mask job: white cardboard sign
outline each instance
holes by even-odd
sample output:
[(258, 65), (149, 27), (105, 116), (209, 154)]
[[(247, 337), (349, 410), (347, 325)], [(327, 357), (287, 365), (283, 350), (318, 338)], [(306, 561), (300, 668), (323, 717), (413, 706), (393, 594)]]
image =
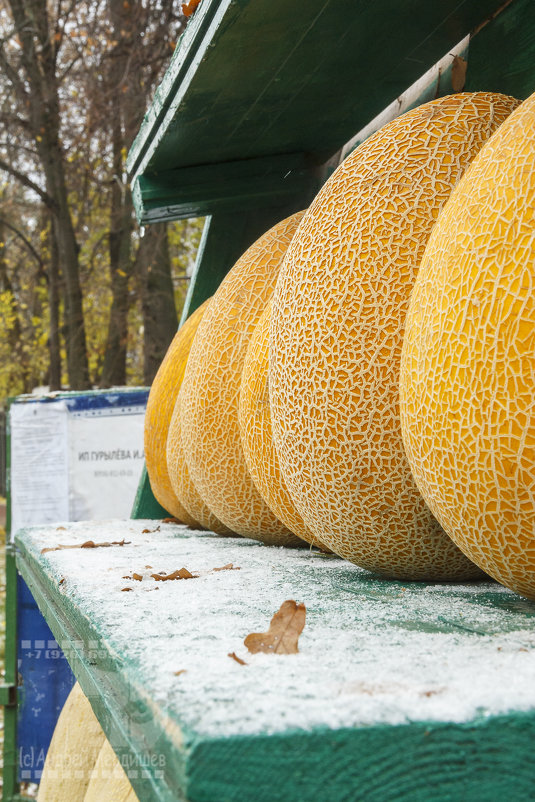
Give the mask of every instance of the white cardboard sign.
[(130, 517), (143, 465), (143, 435), (145, 406), (128, 404), (93, 409), (71, 410), (64, 399), (44, 402), (15, 402), (10, 409), (11, 447), (10, 491), (11, 495), (11, 536), (20, 528), (48, 523)]

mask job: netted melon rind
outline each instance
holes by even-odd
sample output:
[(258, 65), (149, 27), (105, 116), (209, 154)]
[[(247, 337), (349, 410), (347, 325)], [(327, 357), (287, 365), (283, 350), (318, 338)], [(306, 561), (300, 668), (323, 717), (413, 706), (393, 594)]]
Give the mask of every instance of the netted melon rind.
[(385, 126), (353, 152), (330, 178), (306, 214), (286, 256), (274, 297), (270, 342), (270, 397), (274, 440), (284, 478), (293, 501), (308, 527), (327, 545), (346, 559), (391, 578), (430, 580), (464, 580), (479, 574), (479, 570), (456, 548), (433, 517), (414, 483), (402, 445), (398, 405), (398, 380), (404, 321), (412, 286), (429, 234), (455, 183), (483, 144), (518, 102), (498, 94), (476, 93), (443, 98), (416, 108)]
[(180, 328), (173, 339), (151, 386), (145, 417), (144, 446), (146, 465), (152, 490), (157, 501), (170, 513), (183, 523), (195, 528), (199, 528), (199, 523), (190, 515), (177, 498), (168, 473), (166, 452), (168, 431), (177, 395), (181, 385), (190, 349), (195, 333), (209, 302), (205, 301), (186, 321)]
[(169, 475), (174, 493), (179, 501), (192, 518), (199, 522), (202, 527), (223, 536), (231, 536), (235, 534), (218, 519), (204, 502), (191, 479), (182, 445), (182, 440), (180, 420), (180, 406), (181, 394), (179, 391), (168, 432), (167, 447), (167, 461)]
[(308, 528), (295, 508), (282, 479), (277, 454), (273, 443), (269, 399), (268, 375), (269, 371), (269, 330), (272, 304), (270, 300), (251, 337), (247, 350), (242, 373), (239, 408), (239, 427), (245, 459), (252, 478), (260, 494), (279, 520), (296, 535), (296, 545), (306, 545), (302, 541), (321, 547), (316, 537)]
[(513, 590), (535, 600), (535, 412), (534, 401), (535, 353), (535, 176), (533, 144), (535, 140), (535, 93), (506, 120), (477, 156), (446, 205), (430, 238), (415, 286), (407, 319), (400, 380), (401, 421), (406, 452), (420, 490), (438, 519), (457, 545), (489, 574)]
[(273, 514), (258, 492), (249, 474), (243, 453), (238, 423), (238, 406), (242, 367), (249, 339), (274, 289), (282, 260), (302, 215), (298, 213), (280, 222), (255, 242), (238, 261), (220, 285), (200, 325), (192, 347), (182, 387), (181, 402), (182, 442), (190, 476), (203, 500), (217, 517), (229, 528), (241, 535), (258, 539), (268, 544), (281, 545), (295, 537)]

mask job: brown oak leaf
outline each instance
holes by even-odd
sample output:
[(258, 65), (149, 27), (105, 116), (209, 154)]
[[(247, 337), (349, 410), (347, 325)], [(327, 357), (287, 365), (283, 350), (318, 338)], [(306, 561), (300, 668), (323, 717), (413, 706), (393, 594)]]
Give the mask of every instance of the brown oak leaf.
[(282, 654), (293, 654), (298, 652), (298, 639), (305, 625), (306, 613), (306, 608), (304, 604), (299, 604), (292, 600), (286, 600), (281, 606), (270, 622), (269, 631), (262, 633), (251, 633), (245, 638), (244, 643), (248, 650), (253, 654), (258, 652)]

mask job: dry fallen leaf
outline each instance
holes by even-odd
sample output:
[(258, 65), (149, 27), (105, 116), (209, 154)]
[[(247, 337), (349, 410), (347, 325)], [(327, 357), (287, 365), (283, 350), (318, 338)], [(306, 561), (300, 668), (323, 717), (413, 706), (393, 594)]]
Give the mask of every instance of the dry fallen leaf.
[(240, 567), (234, 567), (233, 562), (228, 564), (221, 567), (217, 567), (211, 570), (214, 572), (217, 572), (227, 570), (241, 570)]
[(248, 665), (244, 660), (237, 656), (235, 652), (231, 652), (233, 653), (228, 653), (228, 657), (229, 657), (241, 665)]
[(164, 523), (168, 523), (179, 524), (181, 523), (177, 518), (173, 517), (169, 517), (162, 519), (163, 524)]
[(160, 530), (160, 526), (157, 526), (156, 528), (152, 530), (147, 528), (143, 529), (142, 532), (143, 533), (152, 533), (159, 532)]
[(455, 55), (452, 62), (451, 79), (452, 88), (454, 92), (461, 92), (465, 86), (467, 67), (467, 61), (463, 58), (461, 56)]
[(59, 550), (83, 548), (94, 548), (118, 546), (122, 546), (132, 543), (123, 539), (122, 541), (118, 541), (95, 543), (92, 539), (81, 544), (69, 545), (63, 545), (61, 544), (56, 547), (48, 547), (41, 550), (41, 554)]
[(143, 577), (143, 576), (137, 573), (133, 573), (132, 576), (133, 580), (140, 581), (142, 581)]
[(244, 643), (248, 650), (253, 654), (258, 652), (282, 654), (293, 654), (298, 652), (298, 639), (305, 625), (306, 613), (306, 608), (304, 604), (299, 604), (292, 600), (288, 600), (283, 603), (278, 611), (271, 620), (269, 630), (263, 633), (251, 633), (245, 638)]
[(62, 526), (58, 526), (57, 528), (56, 526), (56, 531), (60, 531), (61, 530), (65, 531), (66, 529), (66, 527)]
[(195, 578), (193, 574), (184, 567), (167, 575), (163, 573), (157, 574), (150, 574), (156, 581), (162, 581), (184, 579)]
[(174, 672), (174, 676), (179, 676), (185, 673), (187, 673), (187, 670), (183, 669), (182, 670), (178, 670)]
[(127, 587), (120, 589), (124, 592), (132, 591), (134, 589), (130, 587)]

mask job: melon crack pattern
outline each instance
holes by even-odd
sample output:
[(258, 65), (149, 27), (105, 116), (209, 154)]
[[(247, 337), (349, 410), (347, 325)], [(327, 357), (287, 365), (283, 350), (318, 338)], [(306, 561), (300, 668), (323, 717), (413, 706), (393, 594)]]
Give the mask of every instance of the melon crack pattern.
[(286, 256), (274, 297), (270, 339), (270, 399), (274, 440), (285, 482), (296, 508), (315, 535), (340, 555), (382, 575), (407, 579), (468, 579), (479, 572), (442, 531), (416, 488), (404, 451), (400, 432), (398, 378), (405, 316), (414, 279), (432, 228), (451, 191), (480, 147), (518, 103), (500, 94), (474, 93), (446, 97), (417, 108), (388, 124), (353, 152), (331, 177), (306, 214)]
[[(252, 478), (259, 492), (270, 508), (290, 530), (305, 541), (321, 548), (322, 546), (310, 529), (306, 525), (294, 506), (282, 479), (277, 454), (273, 443), (269, 397), (268, 369), (269, 365), (269, 330), (272, 304), (270, 300), (249, 342), (242, 373), (239, 408), (239, 427), (245, 459)], [(305, 545), (296, 538), (296, 545)]]
[(532, 151), (535, 138), (535, 95), (531, 96), (503, 125), (481, 151), (450, 198), (429, 241), (415, 287), (408, 316), (400, 379), (401, 424), (407, 454), (419, 487), (436, 517), (460, 548), (484, 570), (510, 588), (535, 600), (535, 170)]
[(295, 536), (279, 521), (259, 494), (248, 471), (241, 443), (238, 421), (238, 410), (241, 375), (248, 342), (274, 289), (282, 260), (303, 213), (301, 212), (277, 224), (252, 245), (238, 261), (220, 285), (198, 329), (190, 354), (181, 391), (180, 420), (183, 448), (190, 476), (200, 496), (213, 513), (229, 528), (241, 535), (256, 538), (270, 544), (284, 544), (295, 540)]
[(203, 527), (220, 535), (227, 536), (235, 535), (230, 528), (225, 526), (212, 512), (198, 493), (189, 473), (182, 444), (181, 427), (180, 422), (181, 392), (179, 392), (176, 400), (167, 440), (167, 461), (170, 479), (176, 497), (189, 514)]

